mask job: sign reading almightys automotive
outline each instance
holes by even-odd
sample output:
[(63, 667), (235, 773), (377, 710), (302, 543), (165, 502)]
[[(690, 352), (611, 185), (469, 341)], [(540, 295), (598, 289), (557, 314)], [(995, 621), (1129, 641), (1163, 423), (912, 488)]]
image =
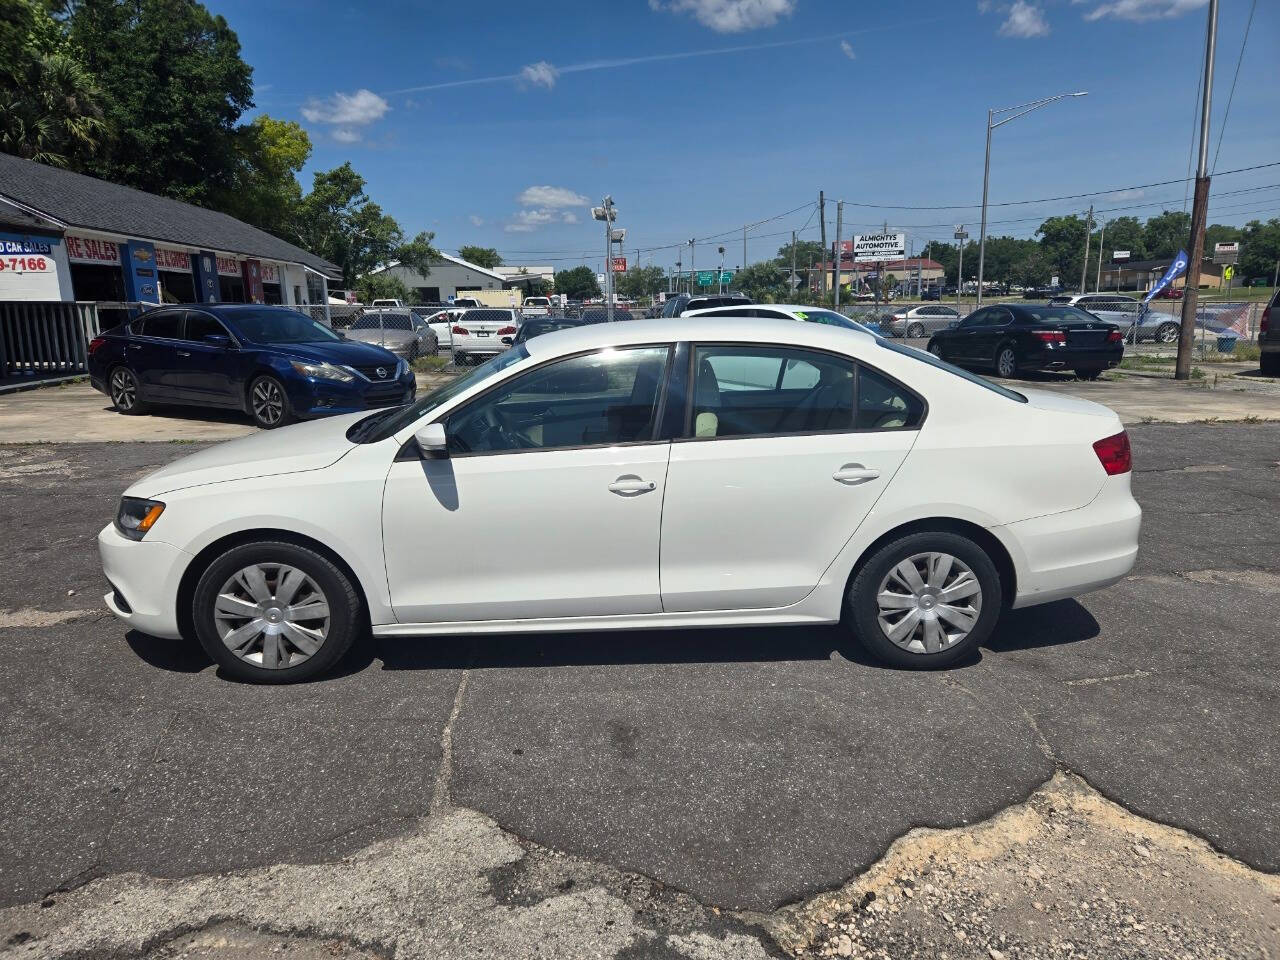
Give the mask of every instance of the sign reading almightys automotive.
[(855, 235), (853, 243), (854, 262), (862, 263), (901, 259), (905, 256), (906, 244), (906, 237), (904, 233), (892, 233), (894, 234)]

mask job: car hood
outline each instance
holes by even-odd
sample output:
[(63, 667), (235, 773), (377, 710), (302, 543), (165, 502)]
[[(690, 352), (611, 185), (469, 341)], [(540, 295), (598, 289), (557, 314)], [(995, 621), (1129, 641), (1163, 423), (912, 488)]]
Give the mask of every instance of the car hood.
[(364, 343), (396, 345), (402, 344), (414, 338), (413, 334), (409, 331), (397, 330), (362, 329), (355, 331), (345, 331), (349, 343), (355, 341)]
[(275, 345), (266, 349), (301, 360), (352, 366), (369, 366), (396, 362), (395, 356), (389, 351), (377, 345), (350, 340), (334, 342), (318, 342)]
[(175, 461), (137, 481), (126, 491), (125, 496), (155, 498), (167, 493), (200, 485), (321, 469), (335, 463), (354, 447), (344, 436), (352, 423), (366, 416), (368, 412), (358, 412), (261, 432), (223, 443)]
[(1023, 389), (1019, 387), (1017, 391), (1026, 397), (1029, 405), (1034, 408), (1051, 412), (1084, 415), (1109, 418), (1115, 420), (1120, 419), (1114, 411), (1104, 405), (1088, 400), (1045, 390)]

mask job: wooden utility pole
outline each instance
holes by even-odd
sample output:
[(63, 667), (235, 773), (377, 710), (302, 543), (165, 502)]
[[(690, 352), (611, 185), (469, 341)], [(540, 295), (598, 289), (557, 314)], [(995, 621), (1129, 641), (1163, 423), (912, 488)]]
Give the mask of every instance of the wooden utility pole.
[(825, 258), (827, 254), (827, 244), (825, 214), (825, 202), (824, 193), (820, 189), (819, 196), (819, 209), (821, 240), (823, 250), (819, 291), (823, 301), (827, 290), (827, 284), (825, 264)]
[(1086, 284), (1089, 256), (1091, 236), (1091, 231), (1093, 223), (1093, 205), (1091, 204), (1086, 216), (1085, 222), (1086, 232), (1086, 243), (1083, 260), (1079, 293), (1083, 294), (1087, 292)]
[(791, 272), (788, 281), (788, 286), (793, 298), (796, 290), (795, 282), (796, 272), (796, 233), (793, 229), (791, 243)]
[(842, 261), (842, 228), (843, 200), (837, 202), (837, 213), (836, 244), (834, 260), (835, 271), (834, 276), (834, 306), (838, 310), (840, 303), (841, 271)]
[(1209, 0), (1204, 61), (1204, 73), (1199, 136), (1199, 152), (1193, 204), (1187, 269), (1184, 286), (1185, 294), (1182, 306), (1180, 331), (1175, 369), (1175, 379), (1188, 380), (1190, 375), (1197, 309), (1200, 269), (1204, 246), (1204, 234), (1210, 183), (1207, 166), (1212, 90), (1216, 43), (1218, 0)]

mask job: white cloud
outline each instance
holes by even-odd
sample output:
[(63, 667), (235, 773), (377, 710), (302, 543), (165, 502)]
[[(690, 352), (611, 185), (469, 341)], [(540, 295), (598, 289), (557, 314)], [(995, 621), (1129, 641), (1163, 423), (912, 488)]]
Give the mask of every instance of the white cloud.
[(1001, 36), (1017, 38), (1030, 38), (1046, 36), (1050, 34), (1050, 28), (1040, 8), (1023, 0), (1015, 0), (1010, 8), (1007, 18), (998, 31)]
[(661, 0), (649, 0), (650, 8), (656, 11), (666, 10), (677, 13), (690, 13), (705, 26), (719, 33), (735, 33), (774, 25), (781, 17), (788, 16), (794, 11), (796, 0), (670, 0), (664, 4)]
[(579, 222), (577, 215), (571, 212), (565, 212), (562, 216), (562, 222), (569, 224), (575, 224)]
[(338, 127), (333, 130), (332, 135), (333, 139), (341, 143), (354, 143), (360, 141), (362, 137), (360, 131), (350, 127)]
[(1113, 192), (1107, 195), (1108, 200), (1118, 201), (1137, 200), (1145, 197), (1145, 190), (1138, 188), (1133, 188)]
[(997, 8), (993, 0), (979, 0), (977, 7), (979, 13), (984, 15)]
[(567, 188), (543, 185), (541, 186), (531, 186), (522, 192), (518, 198), (519, 203), (526, 207), (555, 208), (578, 206), (586, 206), (589, 202), (587, 197), (578, 194)]
[(539, 209), (522, 209), (515, 214), (513, 219), (503, 227), (506, 232), (531, 232), (555, 219), (555, 213), (548, 209), (543, 208)]
[(544, 60), (536, 63), (527, 65), (521, 70), (520, 78), (532, 86), (542, 86), (551, 90), (555, 85), (560, 72), (553, 65)]
[(851, 44), (846, 40), (840, 40), (840, 48), (843, 53), (848, 59), (852, 60), (856, 59), (856, 55)]
[(305, 119), (312, 123), (340, 125), (347, 128), (367, 125), (383, 117), (390, 109), (388, 102), (380, 96), (367, 89), (361, 89), (352, 94), (336, 93), (324, 100), (312, 98), (304, 105), (301, 112)]
[(468, 218), (470, 222), (473, 226), (479, 227), (484, 225), (485, 220), (481, 217), (472, 213)]
[[(1206, 5), (1209, 0), (1112, 0), (1097, 5), (1085, 14), (1085, 20), (1093, 21), (1107, 17), (1137, 21), (1143, 21), (1176, 17), (1199, 9)], [(1075, 4), (1092, 3), (1096, 0), (1072, 0)]]

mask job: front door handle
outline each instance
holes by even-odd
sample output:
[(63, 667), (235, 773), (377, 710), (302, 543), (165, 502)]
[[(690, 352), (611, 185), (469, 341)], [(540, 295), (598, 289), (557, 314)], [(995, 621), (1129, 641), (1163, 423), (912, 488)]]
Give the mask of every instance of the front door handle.
[(653, 491), (656, 487), (656, 482), (646, 481), (634, 475), (623, 475), (607, 486), (610, 491), (623, 496), (634, 496)]
[(833, 479), (847, 485), (854, 485), (876, 479), (880, 476), (880, 472), (857, 463), (852, 463), (845, 465), (833, 474)]
[(189, 351), (179, 350), (177, 352), (177, 356), (182, 357), (190, 357), (191, 353)]

